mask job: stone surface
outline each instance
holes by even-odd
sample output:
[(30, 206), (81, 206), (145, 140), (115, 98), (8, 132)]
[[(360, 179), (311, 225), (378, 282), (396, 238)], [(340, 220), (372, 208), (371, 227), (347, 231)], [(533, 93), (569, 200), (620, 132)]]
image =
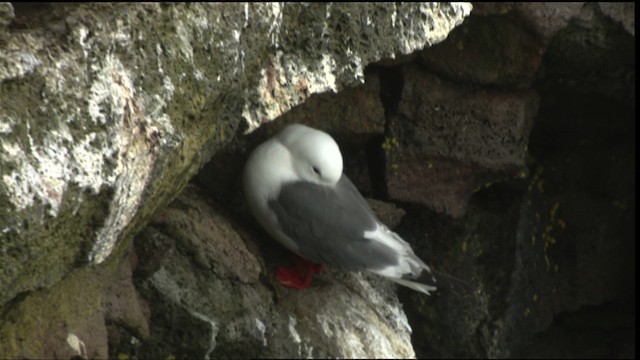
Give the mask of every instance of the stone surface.
[[(167, 356), (209, 358), (232, 357), (357, 357), (405, 358), (415, 356), (410, 341), (410, 327), (394, 292), (394, 285), (386, 280), (355, 274), (334, 273), (330, 268), (316, 278), (312, 286), (302, 291), (284, 288), (274, 280), (273, 268), (286, 260), (286, 252), (272, 240), (251, 232), (235, 230), (236, 226), (219, 208), (203, 201), (195, 188), (190, 187), (147, 228), (136, 241), (136, 250), (140, 260), (137, 271), (137, 281), (144, 297), (153, 305), (150, 326), (152, 335), (149, 341), (142, 341), (136, 351), (137, 356), (163, 358)], [(179, 329), (180, 340), (176, 341), (175, 328)]]
[[(157, 358), (244, 357), (401, 357), (438, 358), (553, 357), (632, 358), (635, 354), (635, 34), (628, 4), (477, 3), (472, 17), (474, 33), (495, 35), (475, 38), (466, 47), (482, 71), (468, 71), (468, 58), (452, 57), (437, 72), (419, 58), (428, 50), (399, 55), (427, 26), (448, 19), (457, 24), (456, 10), (445, 4), (283, 4), (26, 4), (0, 3), (0, 299), (0, 333), (0, 358), (43, 357)], [(339, 141), (349, 173), (365, 193), (383, 201), (369, 201), (382, 220), (395, 229), (439, 275), (439, 290), (429, 297), (403, 288), (396, 288), (385, 279), (326, 270), (303, 292), (284, 288), (274, 281), (273, 268), (289, 263), (289, 255), (260, 229), (244, 208), (238, 178), (247, 154), (260, 142), (292, 120), (327, 129)], [(426, 193), (435, 201), (426, 206), (410, 198), (395, 199), (387, 188), (394, 162), (384, 163), (384, 153), (398, 160), (418, 199)], [(110, 256), (99, 265), (88, 261), (98, 233), (112, 213), (123, 222), (109, 220), (108, 228), (121, 229)], [(540, 97), (540, 109), (529, 133), (522, 115), (534, 90)], [(191, 186), (167, 209), (162, 208), (210, 156), (211, 162), (197, 178), (200, 189)], [(245, 131), (291, 108), (291, 112), (244, 137)], [(545, 53), (533, 79), (529, 75), (535, 61), (541, 42)], [(24, 196), (13, 198), (5, 180), (18, 190), (24, 179)], [(458, 204), (465, 213), (454, 219), (447, 208)], [(422, 98), (448, 105), (429, 108), (417, 101)], [(451, 36), (441, 44), (454, 53), (456, 36)], [(500, 74), (484, 56), (503, 61)], [(516, 36), (527, 44), (499, 43)], [(25, 170), (33, 177), (3, 177)], [(12, 201), (31, 204), (20, 213)], [(140, 196), (137, 180), (149, 178)], [(311, 94), (335, 87), (337, 94)], [(419, 183), (425, 174), (439, 183)], [(439, 15), (424, 13), (425, 9), (444, 10)], [(431, 32), (434, 40), (442, 34), (439, 27)], [(134, 250), (128, 239), (137, 233)], [(520, 156), (528, 142), (526, 161)]]
[(635, 38), (630, 35), (621, 27), (599, 11), (597, 5), (585, 6), (582, 12), (583, 16), (582, 21), (575, 21), (558, 33), (549, 45), (546, 56), (547, 60), (543, 71), (553, 75), (554, 82), (540, 82), (546, 86), (570, 87), (579, 93), (594, 92), (607, 97), (635, 99)]
[(492, 182), (518, 177), (526, 173), (524, 161), (528, 137), (538, 105), (538, 96), (532, 91), (479, 90), (469, 86), (457, 85), (426, 72), (415, 66), (404, 69), (402, 94), (390, 124), (390, 134), (383, 145), (387, 156), (386, 165), (387, 187), (390, 198), (421, 203), (456, 217), (464, 215), (466, 203), (473, 192)]
[(334, 91), (362, 83), (366, 64), (381, 58), (411, 52), (445, 39), (448, 32), (468, 15), (472, 6), (463, 3), (389, 4), (207, 4), (3, 3), (0, 9), (0, 141), (0, 305), (21, 293), (52, 286), (80, 263), (101, 264), (111, 256), (120, 261), (132, 238), (158, 208), (169, 202), (206, 161), (239, 131), (253, 130), (260, 124), (272, 120), (315, 93)]
[(599, 2), (598, 5), (602, 12), (606, 15), (611, 18), (615, 21), (621, 23), (626, 31), (635, 36), (635, 2), (626, 2), (622, 3), (618, 2), (614, 3), (603, 2)]
[(113, 266), (101, 269), (85, 267), (74, 271), (64, 279), (48, 290), (39, 290), (14, 300), (16, 305), (5, 309), (0, 320), (0, 358), (71, 358), (78, 355), (84, 358), (107, 358), (109, 345), (106, 327), (111, 323), (127, 329), (130, 339), (149, 337), (148, 319), (149, 315), (147, 305), (142, 301), (133, 285), (130, 263), (125, 261), (118, 267)]
[(13, 6), (8, 2), (2, 2), (0, 5), (0, 39), (3, 37), (6, 27), (12, 22), (15, 17)]
[[(422, 3), (420, 4), (309, 4), (298, 6), (282, 6), (282, 12), (275, 11), (275, 26), (271, 34), (275, 51), (263, 66), (260, 73), (261, 77), (254, 91), (250, 92), (251, 97), (243, 109), (243, 116), (249, 124), (249, 131), (285, 112), (313, 93), (341, 90), (344, 85), (354, 85), (362, 82), (364, 66), (372, 61), (395, 56), (396, 53), (407, 54), (415, 50), (443, 41), (451, 29), (460, 24), (462, 19), (470, 13), (472, 6), (467, 3)], [(303, 23), (310, 31), (302, 33), (296, 28), (280, 22), (287, 19), (287, 15)], [(301, 63), (301, 59), (310, 59), (307, 53), (311, 49), (324, 49), (314, 60)], [(306, 73), (314, 69), (314, 76), (299, 76)], [(293, 38), (284, 36), (293, 33), (299, 34)], [(289, 9), (288, 15), (283, 9)], [(292, 49), (286, 52), (282, 49)], [(341, 82), (335, 81), (342, 78)]]
[(462, 25), (451, 32), (447, 41), (422, 51), (421, 57), (426, 66), (439, 74), (463, 83), (517, 87), (520, 88), (531, 85), (540, 64), (545, 48), (537, 36), (527, 29), (522, 27), (518, 20), (504, 16), (471, 16)]
[[(406, 208), (407, 213), (397, 231), (418, 244), (417, 253), (439, 270), (455, 276), (451, 289), (442, 289), (429, 303), (410, 293), (401, 296), (414, 331), (414, 346), (418, 357), (513, 357), (517, 358), (598, 357), (633, 358), (635, 349), (635, 173), (635, 97), (635, 41), (627, 30), (598, 13), (597, 8), (590, 5), (585, 10), (593, 15), (570, 21), (551, 38), (541, 66), (542, 71), (533, 86), (540, 95), (540, 108), (530, 135), (526, 166), (531, 170), (527, 178), (500, 182), (479, 190), (470, 197), (465, 217), (455, 220), (420, 207)], [(554, 12), (550, 4), (545, 11)], [(427, 338), (437, 341), (420, 342)]]
[(514, 9), (517, 13), (525, 22), (529, 26), (547, 42), (560, 30), (566, 27), (572, 19), (579, 17), (585, 4), (582, 2), (571, 2), (557, 3), (550, 6), (546, 4), (531, 2), (519, 3), (514, 4)]

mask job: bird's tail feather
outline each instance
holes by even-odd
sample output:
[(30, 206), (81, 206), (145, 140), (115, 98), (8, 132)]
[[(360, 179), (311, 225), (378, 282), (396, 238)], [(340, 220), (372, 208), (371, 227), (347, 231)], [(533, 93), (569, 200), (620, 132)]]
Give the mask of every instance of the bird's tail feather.
[(412, 289), (426, 294), (429, 295), (431, 291), (435, 291), (437, 289), (436, 286), (425, 284), (420, 283), (415, 281), (405, 279), (391, 278), (390, 279), (399, 284), (408, 287)]
[(439, 288), (442, 290), (459, 294), (466, 294), (476, 292), (478, 288), (471, 283), (467, 281), (461, 279), (457, 277), (435, 269), (433, 269), (433, 274), (438, 281)]

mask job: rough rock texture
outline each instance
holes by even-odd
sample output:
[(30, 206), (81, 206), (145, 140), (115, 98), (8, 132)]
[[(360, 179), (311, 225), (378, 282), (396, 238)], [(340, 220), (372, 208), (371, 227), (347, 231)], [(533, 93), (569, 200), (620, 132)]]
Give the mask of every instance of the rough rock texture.
[[(412, 52), (441, 41), (468, 15), (472, 7), (466, 3), (380, 4), (162, 4), (0, 3), (0, 307), (0, 331), (12, 339), (21, 334), (44, 334), (29, 338), (0, 342), (0, 357), (24, 356), (31, 357), (104, 356), (108, 337), (110, 346), (129, 344), (146, 335), (122, 314), (105, 323), (101, 300), (118, 298), (119, 286), (102, 291), (100, 286), (87, 286), (87, 310), (93, 306), (92, 325), (77, 324), (68, 309), (82, 299), (67, 299), (67, 286), (76, 289), (85, 277), (104, 283), (118, 277), (120, 264), (126, 261), (133, 236), (141, 230), (157, 210), (172, 200), (203, 165), (237, 134), (250, 131), (284, 113), (315, 93), (341, 90), (364, 82), (364, 67), (371, 62)], [(363, 114), (362, 121), (371, 126), (362, 134), (381, 133), (384, 125), (379, 109), (369, 107), (377, 88), (374, 81), (360, 99), (366, 111), (343, 114)], [(406, 338), (391, 354), (413, 355)], [(367, 354), (368, 345), (361, 350), (342, 348), (328, 354)], [(39, 323), (51, 324), (44, 333), (30, 330)], [(322, 354), (324, 347), (315, 345), (315, 353)], [(335, 336), (354, 328), (338, 329)]]
[(390, 119), (390, 134), (383, 145), (387, 155), (386, 171), (388, 195), (395, 199), (429, 204), (436, 209), (457, 217), (462, 216), (468, 199), (479, 187), (489, 183), (526, 174), (524, 161), (529, 134), (538, 105), (538, 95), (531, 91), (513, 91), (478, 89), (447, 82), (416, 67), (407, 66), (403, 72), (401, 80), (404, 84), (396, 110)]
[(536, 72), (540, 64), (545, 47), (538, 36), (522, 26), (517, 20), (508, 17), (491, 15), (484, 17), (472, 17), (461, 26), (455, 29), (448, 37), (448, 41), (439, 46), (419, 53), (425, 65), (434, 72), (446, 75), (459, 82), (476, 84), (523, 87), (530, 86)]
[(75, 356), (86, 358), (107, 358), (109, 345), (108, 340), (108, 328), (114, 324), (118, 326), (126, 326), (130, 335), (140, 338), (149, 336), (149, 310), (146, 303), (139, 296), (133, 284), (131, 266), (127, 260), (116, 267), (98, 269), (86, 267), (74, 272), (51, 289), (14, 299), (15, 305), (4, 311), (0, 328), (1, 352), (3, 358), (15, 357), (20, 358), (71, 358)]
[(410, 328), (390, 282), (379, 279), (368, 280), (360, 274), (343, 274), (330, 271), (316, 277), (314, 286), (304, 291), (283, 288), (274, 280), (273, 266), (286, 259), (285, 252), (270, 241), (263, 241), (265, 255), (254, 240), (257, 236), (241, 230), (215, 205), (206, 204), (195, 188), (191, 187), (158, 216), (136, 239), (136, 250), (139, 260), (137, 270), (138, 287), (147, 301), (153, 304), (150, 322), (151, 338), (130, 349), (125, 355), (135, 354), (140, 357), (165, 358), (172, 355), (177, 358), (348, 357), (404, 358), (415, 356), (410, 341)]
[[(633, 4), (569, 3), (477, 3), (473, 14), (442, 43), (420, 50), (445, 35), (466, 13), (467, 5), (315, 4), (46, 5), (0, 4), (0, 293), (0, 357), (216, 358), (221, 357), (598, 357), (632, 357), (635, 353), (635, 55)], [(373, 208), (440, 274), (440, 289), (431, 297), (393, 286), (383, 279), (326, 270), (304, 291), (287, 290), (273, 280), (273, 267), (288, 263), (290, 255), (261, 231), (245, 209), (238, 179), (247, 155), (255, 146), (290, 122), (302, 122), (331, 132), (345, 155), (345, 171), (365, 194), (377, 198)], [(110, 252), (96, 245), (103, 227), (115, 246), (105, 262), (88, 262), (88, 255)], [(210, 160), (183, 194), (179, 190), (210, 156)], [(275, 116), (281, 117), (248, 134), (243, 134)]]
[(79, 261), (100, 264), (121, 244), (122, 249), (158, 207), (168, 202), (210, 156), (231, 138), (244, 120), (243, 128), (250, 129), (271, 120), (314, 93), (340, 89), (364, 81), (363, 68), (367, 63), (399, 53), (407, 53), (442, 40), (471, 11), (468, 4), (368, 4), (175, 4), (6, 4), (2, 4), (2, 32), (0, 52), (0, 137), (1, 144), (0, 223), (1, 237), (0, 305), (19, 293), (53, 285)]
[[(407, 214), (396, 231), (419, 243), (417, 253), (440, 269), (455, 276), (449, 289), (444, 289), (429, 303), (408, 291), (402, 296), (412, 328), (417, 357), (633, 357), (635, 350), (635, 234), (635, 51), (633, 32), (593, 4), (520, 4), (494, 12), (485, 7), (481, 16), (470, 16), (468, 24), (494, 31), (497, 16), (506, 17), (499, 23), (507, 23), (522, 17), (540, 20), (534, 34), (543, 39), (546, 45), (538, 71), (525, 77), (533, 80), (532, 87), (540, 96), (539, 110), (531, 131), (518, 146), (528, 145), (526, 163), (528, 177), (503, 180), (478, 189), (469, 199), (463, 217), (454, 221), (444, 214), (454, 215), (449, 209), (435, 206), (441, 198), (424, 203), (441, 214), (417, 205), (406, 206)], [(437, 71), (441, 81), (422, 92), (431, 95), (444, 85), (462, 81), (482, 83), (481, 78), (468, 76), (464, 60), (456, 72), (456, 61), (443, 68), (444, 59), (430, 60), (423, 72)], [(445, 122), (423, 134), (420, 150), (441, 144), (445, 136), (434, 136), (452, 131), (456, 139), (466, 137), (455, 122)], [(462, 147), (471, 156), (490, 162), (496, 144), (510, 148), (512, 141), (491, 142), (485, 133), (482, 138)], [(484, 92), (497, 91), (514, 95), (522, 92), (517, 73), (507, 67)], [(466, 173), (459, 170), (452, 178), (443, 177), (437, 185), (451, 192), (463, 187), (460, 183), (481, 175), (483, 171)], [(395, 152), (403, 153), (415, 147), (415, 131), (410, 130), (397, 139)], [(424, 51), (423, 59), (448, 54), (455, 45), (444, 42), (442, 51), (436, 47)], [(482, 109), (475, 107), (461, 113), (470, 127)], [(413, 129), (418, 117), (400, 117), (397, 127)], [(409, 175), (425, 166), (419, 157), (406, 171)], [(473, 57), (474, 48), (461, 47), (457, 58)], [(520, 34), (521, 30), (497, 35), (496, 41)], [(492, 125), (490, 135), (500, 135), (503, 128)], [(617, 15), (630, 6), (617, 3)], [(390, 114), (406, 114), (398, 105)], [(465, 89), (469, 84), (454, 84), (454, 88)], [(493, 47), (502, 52), (504, 42)], [(493, 104), (493, 110), (507, 109)], [(462, 109), (468, 103), (459, 99)], [(501, 160), (513, 158), (502, 154)], [(428, 343), (419, 339), (436, 339)]]

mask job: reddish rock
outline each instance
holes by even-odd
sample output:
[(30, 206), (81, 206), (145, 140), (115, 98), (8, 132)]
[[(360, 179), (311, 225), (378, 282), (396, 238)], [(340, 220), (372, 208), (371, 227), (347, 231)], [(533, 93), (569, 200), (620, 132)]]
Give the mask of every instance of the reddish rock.
[(545, 42), (550, 41), (556, 33), (567, 26), (573, 17), (579, 17), (586, 3), (582, 2), (575, 2), (555, 3), (551, 5), (544, 3), (528, 2), (530, 3), (517, 3), (514, 7), (518, 17), (526, 24), (532, 28), (536, 33), (540, 34)]
[(287, 125), (293, 123), (301, 123), (334, 134), (338, 133), (351, 134), (362, 134), (383, 133), (385, 121), (384, 107), (380, 100), (380, 82), (376, 73), (368, 71), (365, 75), (365, 83), (359, 86), (345, 89), (338, 94), (332, 93), (314, 94), (303, 103), (293, 108), (281, 116), (277, 120), (258, 129), (256, 133), (266, 132), (269, 136), (274, 135)]
[(460, 27), (453, 30), (446, 41), (420, 52), (423, 63), (438, 73), (462, 82), (482, 84), (490, 84), (521, 87), (528, 85), (533, 81), (544, 54), (544, 46), (539, 36), (534, 34), (512, 17), (504, 16), (476, 16), (468, 18)]
[(388, 193), (393, 199), (423, 203), (456, 217), (463, 215), (467, 199), (481, 185), (527, 174), (524, 160), (529, 134), (538, 105), (538, 95), (532, 91), (504, 91), (480, 89), (448, 83), (431, 74), (422, 71), (416, 67), (407, 67), (404, 76), (405, 82), (397, 113), (392, 119), (390, 126), (391, 134), (383, 145), (387, 155), (386, 171)]

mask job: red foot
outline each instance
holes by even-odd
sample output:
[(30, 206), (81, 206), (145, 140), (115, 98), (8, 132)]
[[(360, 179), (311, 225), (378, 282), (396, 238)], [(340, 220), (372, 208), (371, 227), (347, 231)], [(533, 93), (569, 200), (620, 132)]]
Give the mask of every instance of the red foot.
[(293, 254), (292, 258), (294, 265), (290, 267), (276, 267), (276, 279), (283, 285), (287, 287), (299, 289), (307, 288), (311, 283), (314, 272), (315, 273), (323, 272), (323, 268), (322, 264), (317, 264), (303, 258), (296, 254)]

